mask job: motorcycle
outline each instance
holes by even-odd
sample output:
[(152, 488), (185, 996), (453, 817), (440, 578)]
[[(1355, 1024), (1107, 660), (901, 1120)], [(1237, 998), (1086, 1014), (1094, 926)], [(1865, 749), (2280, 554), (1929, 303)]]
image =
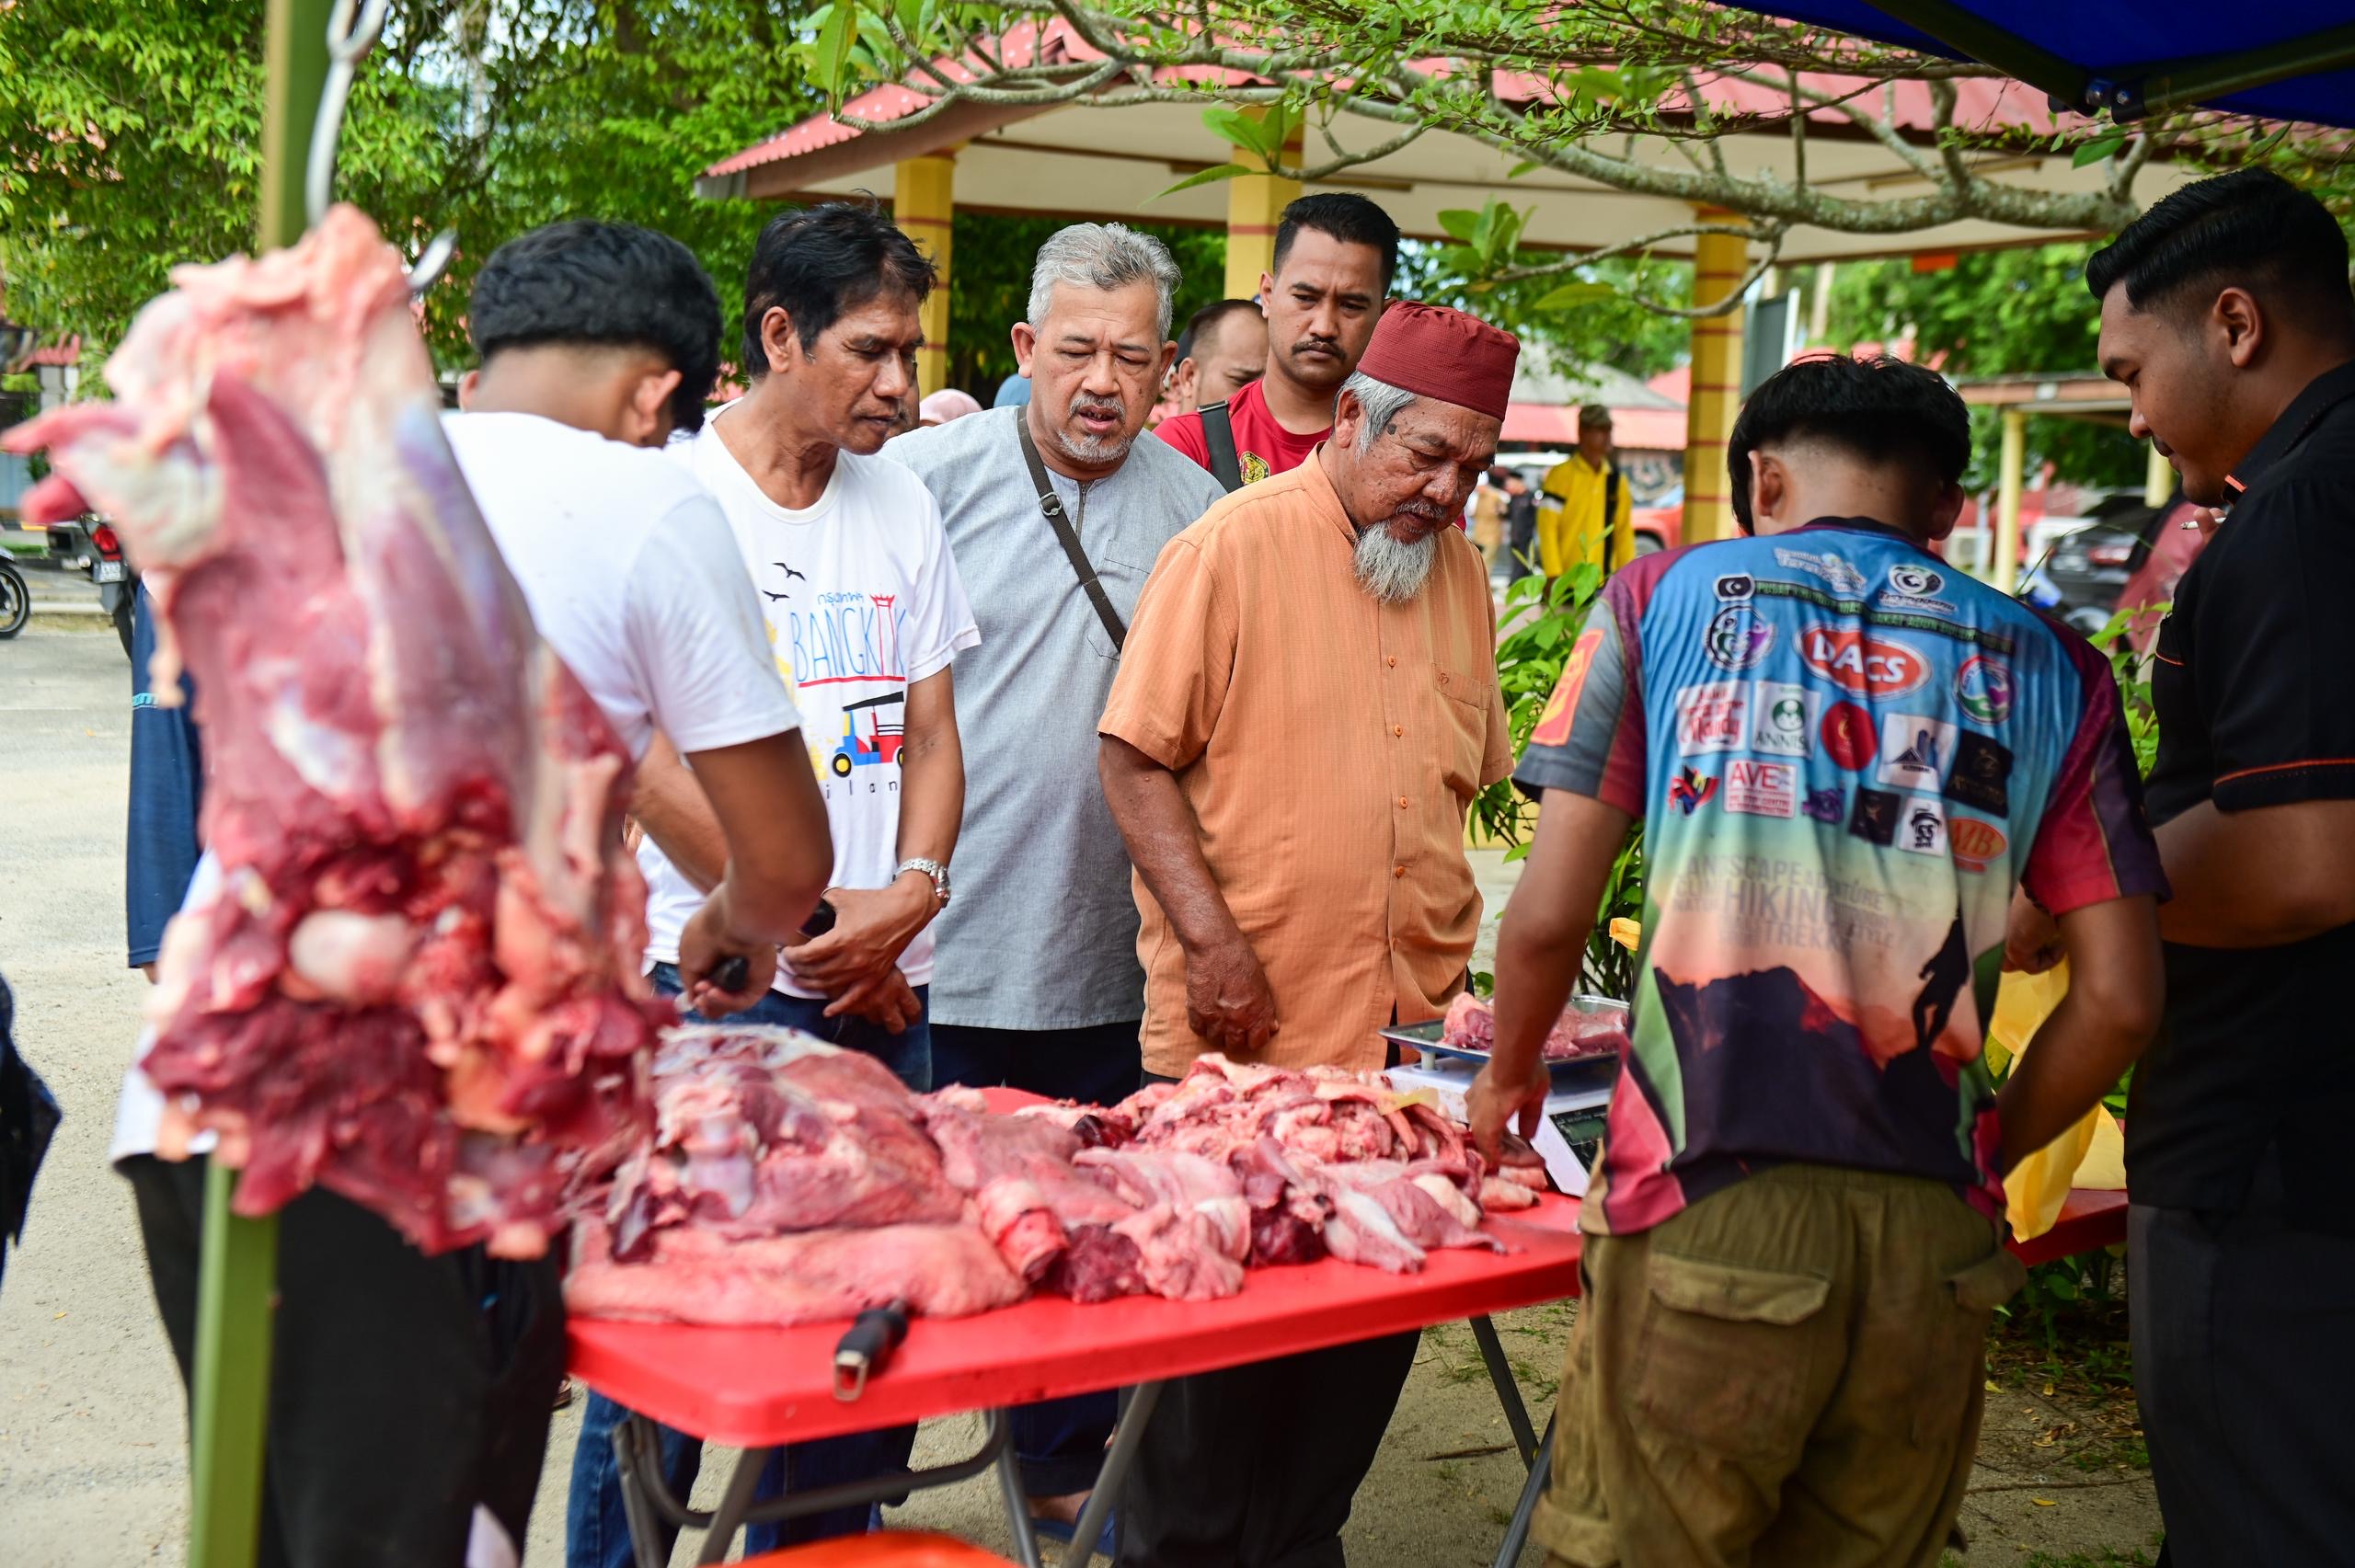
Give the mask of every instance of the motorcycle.
[(31, 610), (29, 596), (24, 578), (5, 554), (0, 554), (0, 641), (15, 637), (29, 620)]
[(63, 569), (85, 575), (98, 587), (100, 605), (113, 622), (126, 657), (130, 657), (132, 636), (132, 617), (138, 580), (125, 556), (121, 539), (111, 525), (93, 516), (69, 522), (51, 524), (48, 531), (50, 558)]

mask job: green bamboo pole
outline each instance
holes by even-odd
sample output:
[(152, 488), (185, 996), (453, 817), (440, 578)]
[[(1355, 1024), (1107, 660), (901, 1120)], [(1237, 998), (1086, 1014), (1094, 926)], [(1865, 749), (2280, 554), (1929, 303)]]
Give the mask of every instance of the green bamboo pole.
[[(247, 1219), (231, 1212), (236, 1173), (215, 1161), (208, 1166), (201, 1259), (191, 1431), (192, 1503), (188, 1560), (191, 1568), (252, 1568), (258, 1558), (279, 1233), (278, 1219)], [(257, 250), (281, 247), (299, 238), (305, 226), (304, 187), (306, 151), (328, 64), (327, 32), (332, 0), (267, 0), (264, 116)]]

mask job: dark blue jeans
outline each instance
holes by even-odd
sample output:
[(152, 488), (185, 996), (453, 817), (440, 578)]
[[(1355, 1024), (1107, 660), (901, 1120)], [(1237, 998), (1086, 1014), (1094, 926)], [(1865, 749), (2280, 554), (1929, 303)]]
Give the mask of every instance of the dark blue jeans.
[[(1003, 1084), (1051, 1097), (1109, 1104), (1136, 1091), (1139, 1082), (1141, 1023), (1134, 1021), (1085, 1027), (1031, 1031), (938, 1024), (933, 1030), (933, 1060), (938, 1082), (986, 1087)], [(1025, 1492), (1031, 1497), (1052, 1497), (1085, 1492), (1094, 1487), (1118, 1413), (1118, 1393), (1109, 1390), (1017, 1407), (1010, 1417), (1011, 1436)]]
[[(588, 1396), (575, 1457), (567, 1515), (567, 1568), (626, 1568), (634, 1562), (612, 1439), (613, 1429), (632, 1413), (593, 1390)], [(772, 1454), (755, 1494), (761, 1501), (906, 1469), (917, 1430), (909, 1425), (785, 1447)], [(824, 1002), (774, 992), (730, 1021), (798, 1028), (832, 1044), (877, 1057), (911, 1088), (922, 1093), (932, 1085), (932, 1051), (927, 1014), (895, 1036), (862, 1018), (823, 1018)], [(751, 1526), (745, 1532), (747, 1555), (865, 1531), (872, 1526), (873, 1508), (838, 1509), (778, 1524)], [(673, 1497), (688, 1498), (701, 1467), (703, 1441), (668, 1427), (658, 1427), (663, 1472)], [(675, 996), (681, 989), (675, 966), (657, 964), (650, 974), (658, 991)], [(659, 1525), (666, 1559), (675, 1530)], [(927, 987), (914, 990), (920, 1004), (927, 1001)]]

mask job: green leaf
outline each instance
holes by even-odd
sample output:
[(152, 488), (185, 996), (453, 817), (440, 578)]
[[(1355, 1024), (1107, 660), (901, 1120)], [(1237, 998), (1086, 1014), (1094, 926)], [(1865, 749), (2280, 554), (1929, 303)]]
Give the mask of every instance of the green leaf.
[(1258, 155), (1264, 166), (1280, 163), (1282, 151), (1299, 120), (1287, 104), (1277, 104), (1260, 117), (1224, 105), (1205, 110), (1202, 117), (1205, 126), (1228, 143)]
[(2127, 138), (2127, 132), (2113, 128), (2078, 145), (2072, 156), (2072, 168), (2082, 168), (2110, 156), (2123, 145)]
[(818, 83), (830, 98), (839, 100), (844, 87), (851, 47), (857, 35), (858, 9), (854, 0), (836, 0), (823, 8), (823, 18), (818, 27), (813, 68)]
[(1436, 215), (1442, 229), (1450, 237), (1468, 246), (1473, 245), (1483, 215), (1481, 212), (1460, 209), (1441, 210)]
[(1231, 144), (1265, 156), (1267, 151), (1261, 122), (1231, 107), (1221, 105), (1205, 109), (1200, 117), (1205, 127)]
[(1507, 179), (1516, 179), (1545, 166), (1542, 161), (1533, 159), (1523, 161), (1514, 166), (1508, 173)]
[(1561, 310), (1618, 297), (1617, 291), (1609, 284), (1595, 282), (1578, 281), (1560, 285), (1535, 301), (1534, 308), (1542, 311)]
[(1156, 194), (1156, 200), (1190, 189), (1223, 180), (1256, 174), (1261, 172), (1238, 164), (1230, 163), (1208, 167), (1184, 178)]

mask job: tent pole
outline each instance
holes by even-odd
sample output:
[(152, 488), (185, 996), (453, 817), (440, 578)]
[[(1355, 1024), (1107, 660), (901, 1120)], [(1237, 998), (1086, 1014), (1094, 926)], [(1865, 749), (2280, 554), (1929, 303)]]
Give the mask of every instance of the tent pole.
[[(248, 1568), (258, 1560), (279, 1231), (278, 1219), (245, 1219), (231, 1210), (237, 1173), (215, 1160), (208, 1162), (201, 1241), (191, 1422), (191, 1510), (188, 1560), (192, 1568)], [(305, 227), (304, 180), (305, 155), (328, 65), (327, 31), (331, 0), (267, 0), (263, 163), (256, 250), (293, 244)]]
[(1997, 513), (1993, 558), (1989, 561), (1986, 581), (1998, 591), (2008, 594), (2014, 590), (2017, 578), (2021, 538), (2020, 519), (2025, 462), (2026, 411), (2014, 406), (2001, 410), (2001, 452)]

